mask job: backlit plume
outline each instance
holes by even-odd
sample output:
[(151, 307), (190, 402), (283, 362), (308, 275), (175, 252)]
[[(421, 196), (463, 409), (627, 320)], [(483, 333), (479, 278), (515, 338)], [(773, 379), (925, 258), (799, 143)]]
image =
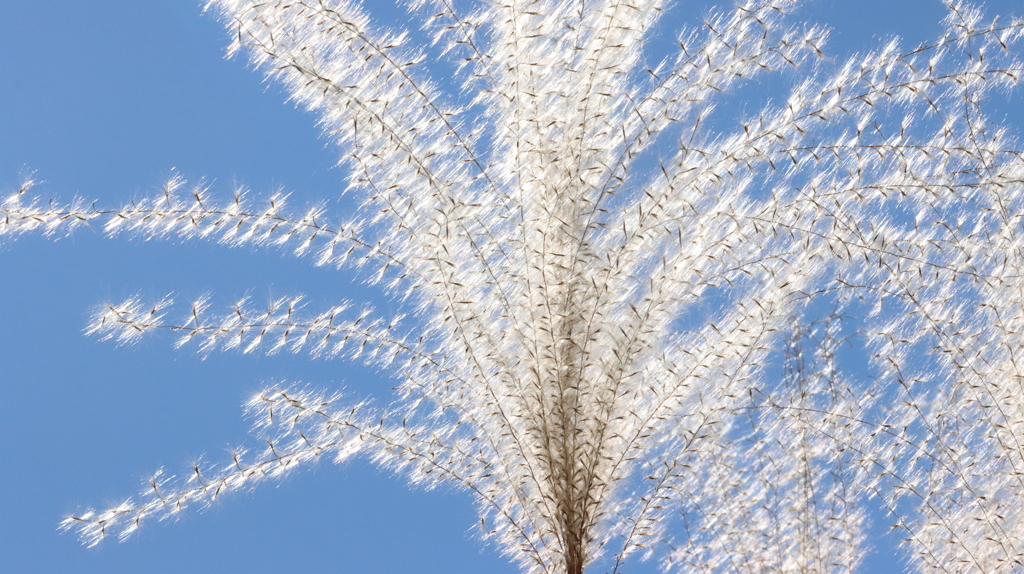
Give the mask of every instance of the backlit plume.
[[(133, 300), (99, 307), (90, 332), (124, 343), (161, 329), (202, 351), (289, 352), (369, 361), (400, 380), (395, 398), (343, 397), (285, 385), (268, 387), (247, 404), (268, 446), (172, 475), (158, 472), (141, 494), (112, 509), (86, 511), (63, 522), (92, 546), (107, 536), (127, 536), (150, 518), (167, 518), (319, 459), (364, 456), (422, 486), (448, 485), (476, 499), (483, 538), (529, 574), (621, 573), (631, 562), (649, 557), (668, 572), (853, 572), (871, 551), (879, 520), (898, 529), (909, 568), (919, 572), (1007, 573), (1024, 571), (1024, 160), (1020, 142), (994, 119), (992, 98), (1016, 87), (1024, 67), (1016, 58), (1024, 21), (989, 17), (962, 1), (949, 1), (942, 35), (918, 47), (893, 41), (843, 62), (827, 57), (827, 29), (801, 23), (799, 0), (742, 0), (725, 6), (679, 37), (664, 59), (644, 43), (665, 33), (662, 15), (688, 9), (658, 0), (495, 0), (467, 7), (444, 0), (406, 0), (423, 29), (412, 33), (375, 25), (362, 5), (346, 0), (213, 0), (209, 6), (231, 30), (232, 46), (319, 118), (365, 204), (357, 216), (292, 209), (283, 195), (253, 200), (243, 191), (218, 193), (176, 177), (150, 199), (111, 209), (39, 200), (27, 186), (0, 203), (0, 236), (35, 231), (58, 235), (87, 222), (111, 235), (203, 239), (280, 249), (380, 285), (408, 315), (390, 318), (349, 308), (307, 309), (300, 296), (237, 305)], [(748, 112), (737, 118), (714, 108), (732, 97)]]

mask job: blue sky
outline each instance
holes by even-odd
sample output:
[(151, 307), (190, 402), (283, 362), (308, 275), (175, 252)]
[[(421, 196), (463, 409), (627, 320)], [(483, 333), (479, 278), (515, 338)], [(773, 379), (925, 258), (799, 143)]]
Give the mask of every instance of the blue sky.
[[(168, 337), (152, 336), (133, 348), (120, 348), (82, 335), (91, 307), (138, 293), (151, 299), (173, 292), (185, 300), (209, 292), (223, 305), (249, 294), (258, 302), (277, 295), (307, 293), (315, 309), (347, 299), (389, 303), (342, 272), (319, 268), (272, 250), (232, 249), (209, 243), (105, 239), (91, 229), (57, 240), (28, 235), (0, 246), (0, 387), (4, 407), (0, 425), (0, 571), (20, 573), (303, 571), (512, 573), (515, 569), (468, 534), (477, 520), (468, 495), (407, 489), (402, 480), (360, 461), (309, 468), (171, 524), (151, 524), (124, 545), (111, 540), (95, 549), (84, 549), (71, 534), (58, 535), (55, 524), (70, 511), (117, 502), (139, 490), (142, 479), (161, 466), (177, 473), (199, 455), (218, 461), (229, 447), (246, 443), (248, 424), (241, 416), (240, 404), (265, 383), (288, 380), (349, 389), (352, 394), (386, 397), (395, 383), (384, 374), (345, 361), (311, 361), (305, 356), (197, 355), (193, 349), (173, 350)], [(342, 212), (352, 204), (337, 200), (345, 181), (333, 148), (320, 137), (311, 115), (296, 109), (241, 61), (223, 58), (228, 34), (193, 0), (114, 0), (30, 2), (7, 1), (0, 5), (0, 194), (12, 192), (28, 170), (36, 170), (39, 195), (69, 199), (78, 195), (111, 206), (153, 193), (174, 170), (192, 179), (204, 178), (226, 196), (237, 181), (262, 196), (279, 188), (294, 192), (296, 205), (325, 201)], [(899, 32), (911, 45), (936, 35), (943, 10), (938, 0), (823, 0), (804, 9), (798, 17), (835, 26), (831, 54), (869, 48), (880, 38)], [(900, 572), (883, 541), (870, 571)], [(704, 3), (679, 2), (673, 17), (689, 19), (705, 13)], [(990, 1), (990, 13), (1022, 11), (1019, 0)]]

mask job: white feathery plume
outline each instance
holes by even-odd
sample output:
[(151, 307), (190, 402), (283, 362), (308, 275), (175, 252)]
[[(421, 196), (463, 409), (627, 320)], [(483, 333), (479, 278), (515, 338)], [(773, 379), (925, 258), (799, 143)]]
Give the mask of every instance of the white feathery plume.
[[(239, 454), (220, 466), (197, 465), (181, 480), (157, 473), (141, 498), (65, 520), (91, 545), (110, 534), (130, 535), (146, 517), (163, 518), (328, 454), (340, 459), (359, 452), (425, 486), (450, 484), (476, 497), (485, 538), (529, 573), (622, 572), (627, 560), (651, 556), (671, 572), (853, 572), (868, 551), (869, 506), (880, 501), (904, 536), (911, 568), (921, 572), (1018, 572), (1024, 565), (1024, 241), (1024, 152), (1012, 133), (984, 113), (988, 95), (1017, 87), (1024, 65), (1016, 57), (1024, 20), (986, 19), (975, 6), (951, 0), (941, 37), (911, 49), (895, 40), (841, 63), (824, 59), (827, 30), (792, 23), (798, 0), (742, 0), (709, 16), (701, 29), (681, 33), (677, 52), (659, 63), (645, 61), (644, 45), (668, 5), (660, 0), (496, 0), (467, 11), (447, 0), (408, 1), (436, 45), (417, 49), (407, 32), (376, 27), (362, 5), (351, 0), (212, 0), (209, 5), (231, 30), (232, 46), (319, 117), (365, 201), (361, 215), (339, 225), (320, 207), (292, 213), (279, 193), (256, 205), (239, 189), (228, 202), (176, 176), (156, 196), (116, 209), (38, 201), (23, 189), (0, 203), (0, 235), (65, 232), (97, 221), (107, 234), (206, 238), (233, 245), (267, 245), (356, 273), (416, 306), (412, 319), (382, 319), (344, 304), (309, 313), (299, 296), (271, 301), (264, 310), (243, 299), (219, 315), (204, 297), (179, 322), (168, 320), (170, 297), (151, 306), (136, 299), (101, 307), (89, 332), (127, 343), (154, 329), (167, 329), (202, 351), (297, 352), (370, 361), (401, 378), (397, 398), (385, 407), (345, 407), (305, 389), (272, 387), (251, 402), (270, 445), (252, 458)], [(801, 78), (784, 96), (728, 126), (714, 109), (741, 86), (785, 70)], [(461, 92), (430, 72), (431, 49), (454, 61)], [(845, 341), (869, 367), (870, 375), (845, 373), (839, 355)]]

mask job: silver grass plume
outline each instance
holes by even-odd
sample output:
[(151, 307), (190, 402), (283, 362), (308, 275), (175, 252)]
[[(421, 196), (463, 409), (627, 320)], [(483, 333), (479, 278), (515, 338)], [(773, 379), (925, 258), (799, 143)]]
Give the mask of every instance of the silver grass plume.
[[(338, 307), (308, 313), (297, 295), (259, 308), (244, 300), (218, 315), (201, 299), (175, 320), (169, 299), (150, 305), (136, 299), (99, 308), (91, 332), (126, 343), (161, 328), (204, 350), (285, 351), (363, 359), (385, 366), (402, 380), (397, 400), (383, 408), (281, 384), (267, 389), (248, 404), (267, 447), (218, 465), (197, 464), (180, 479), (157, 473), (139, 498), (65, 520), (89, 544), (132, 533), (147, 517), (164, 518), (327, 455), (340, 460), (361, 453), (425, 486), (453, 485), (477, 499), (484, 537), (530, 573), (618, 572), (630, 556), (655, 557), (668, 572), (854, 572), (867, 550), (868, 507), (880, 501), (903, 533), (912, 568), (922, 572), (1016, 572), (1024, 568), (1024, 245), (1021, 235), (1024, 159), (1016, 138), (984, 113), (988, 94), (1015, 88), (1024, 69), (1013, 48), (1024, 33), (1024, 20), (986, 20), (972, 4), (950, 0), (942, 37), (911, 49), (894, 41), (840, 63), (822, 59), (827, 30), (786, 22), (799, 0), (744, 0), (680, 36), (677, 53), (653, 66), (644, 61), (643, 46), (666, 6), (659, 0), (601, 0), (592, 3), (498, 0), (464, 11), (447, 0), (410, 0), (425, 29), (459, 69), (460, 95), (448, 94), (406, 32), (376, 28), (360, 4), (346, 0), (212, 0), (210, 6), (232, 31), (233, 46), (318, 116), (325, 134), (337, 143), (365, 205), (362, 215), (338, 224), (321, 208), (292, 213), (281, 195), (254, 204), (242, 189), (225, 202), (177, 177), (151, 199), (114, 209), (39, 201), (25, 186), (0, 204), (0, 236), (36, 231), (54, 235), (97, 220), (108, 234), (208, 238), (234, 245), (283, 246), (320, 264), (353, 270), (415, 304), (415, 320), (384, 319)], [(803, 78), (781, 99), (729, 126), (708, 119), (730, 91), (788, 68)], [(850, 376), (837, 359), (849, 323), (871, 376)]]

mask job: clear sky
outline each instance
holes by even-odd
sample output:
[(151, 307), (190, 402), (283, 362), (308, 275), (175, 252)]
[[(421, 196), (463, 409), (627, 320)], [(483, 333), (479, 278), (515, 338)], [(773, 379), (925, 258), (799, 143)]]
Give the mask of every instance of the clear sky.
[[(320, 268), (272, 250), (232, 249), (209, 243), (106, 239), (87, 228), (58, 241), (29, 235), (0, 245), (0, 553), (0, 571), (16, 573), (223, 572), (514, 572), (513, 567), (470, 535), (477, 522), (470, 498), (463, 493), (410, 491), (400, 479), (360, 461), (314, 467), (169, 524), (150, 524), (124, 545), (111, 540), (94, 549), (83, 548), (71, 534), (57, 534), (60, 518), (86, 506), (105, 507), (137, 492), (143, 479), (162, 466), (179, 473), (197, 456), (222, 461), (228, 447), (246, 443), (248, 427), (239, 407), (253, 392), (276, 381), (298, 381), (386, 398), (395, 382), (386, 375), (346, 361), (311, 361), (305, 356), (197, 355), (194, 349), (173, 350), (170, 337), (152, 336), (136, 347), (123, 348), (82, 335), (92, 306), (139, 293), (152, 300), (172, 292), (186, 300), (208, 292), (220, 306), (250, 294), (257, 302), (279, 295), (308, 294), (313, 310), (347, 299), (388, 307), (386, 298), (352, 280), (349, 273)], [(66, 199), (81, 196), (110, 207), (154, 192), (174, 170), (192, 179), (204, 178), (225, 196), (238, 181), (262, 196), (278, 189), (293, 191), (297, 206), (326, 200), (335, 211), (351, 210), (351, 202), (337, 201), (346, 177), (330, 144), (320, 138), (312, 116), (293, 107), (276, 87), (268, 85), (242, 61), (223, 58), (228, 34), (195, 0), (76, 0), (36, 1), (0, 0), (0, 195), (15, 190), (25, 172), (36, 170), (39, 194)], [(895, 32), (915, 44), (936, 35), (943, 10), (939, 0), (822, 0), (801, 11), (797, 17), (835, 26), (831, 54), (867, 49)], [(866, 572), (900, 572), (886, 540)], [(677, 2), (671, 17), (688, 22), (706, 13), (705, 2)], [(989, 1), (990, 13), (1024, 12), (1019, 0)], [(377, 4), (375, 11), (388, 16), (390, 8)]]

